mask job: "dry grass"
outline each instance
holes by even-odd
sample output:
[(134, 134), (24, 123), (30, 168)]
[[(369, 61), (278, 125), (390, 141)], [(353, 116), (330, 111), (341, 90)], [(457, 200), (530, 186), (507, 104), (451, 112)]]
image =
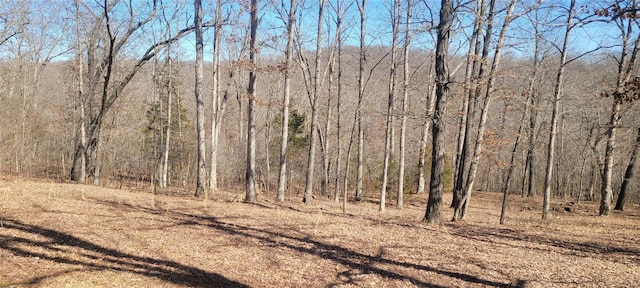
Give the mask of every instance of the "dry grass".
[[(579, 204), (571, 213), (556, 209), (553, 221), (540, 221), (540, 199), (513, 197), (507, 225), (498, 226), (500, 195), (486, 192), (474, 194), (468, 220), (461, 222), (447, 222), (440, 227), (421, 223), (426, 197), (414, 197), (403, 211), (391, 208), (381, 215), (373, 203), (348, 204), (346, 215), (341, 213), (340, 204), (318, 199), (311, 208), (299, 202), (299, 196), (282, 205), (263, 198), (259, 205), (237, 203), (239, 193), (221, 192), (212, 200), (205, 201), (186, 196), (165, 196), (73, 184), (6, 178), (0, 181), (0, 287), (352, 287), (484, 287), (637, 287), (640, 282), (640, 209), (637, 205), (607, 217), (595, 217), (596, 204)], [(445, 209), (447, 219), (452, 211)]]

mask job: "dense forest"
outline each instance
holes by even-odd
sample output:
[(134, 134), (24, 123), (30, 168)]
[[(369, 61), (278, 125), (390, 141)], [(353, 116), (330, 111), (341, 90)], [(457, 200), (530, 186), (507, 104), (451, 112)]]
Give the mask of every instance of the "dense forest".
[(499, 191), (510, 197), (544, 196), (542, 218), (548, 217), (550, 200), (600, 202), (600, 216), (624, 209), (625, 201), (640, 201), (638, 177), (634, 174), (640, 143), (638, 53), (640, 49), (640, 9), (636, 0), (579, 1), (493, 0), (458, 1), (342, 0), (178, 1), (154, 0), (126, 1), (111, 0), (37, 1), (0, 0), (0, 172), (8, 174), (62, 179), (113, 187), (125, 185), (151, 185), (158, 190), (181, 186), (201, 197), (215, 198), (217, 188), (246, 190), (245, 201), (254, 202), (263, 197), (304, 200), (308, 205), (320, 196), (338, 201), (360, 201), (365, 198), (378, 200), (382, 212), (390, 203), (401, 210), (405, 194), (430, 194), (425, 221), (441, 222), (442, 197), (453, 197), (454, 219), (464, 219), (473, 191)]

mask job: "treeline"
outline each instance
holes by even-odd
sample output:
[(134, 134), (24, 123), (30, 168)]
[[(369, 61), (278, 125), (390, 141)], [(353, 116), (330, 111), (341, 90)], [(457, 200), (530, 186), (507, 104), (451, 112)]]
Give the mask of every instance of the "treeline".
[(607, 216), (612, 208), (623, 209), (626, 199), (638, 201), (638, 185), (634, 170), (640, 143), (640, 126), (637, 103), (639, 82), (635, 72), (640, 40), (636, 7), (632, 2), (610, 1), (594, 4), (571, 1), (505, 1), (481, 0), (462, 3), (426, 1), (262, 1), (175, 1), (169, 5), (161, 1), (67, 1), (44, 4), (39, 1), (10, 1), (0, 9), (0, 99), (0, 171), (30, 177), (48, 177), (102, 185), (153, 185), (159, 189), (185, 187), (204, 197), (214, 197), (217, 188), (246, 185), (247, 201), (256, 201), (256, 193), (281, 200), (292, 194), (310, 204), (316, 196), (357, 202), (365, 197), (378, 198), (382, 212), (390, 200), (401, 209), (405, 193), (430, 193), (425, 220), (439, 222), (437, 198), (453, 194), (455, 219), (463, 219), (473, 190), (497, 191), (522, 197), (543, 195), (543, 218), (548, 216), (551, 196), (578, 201), (601, 201), (600, 213)]

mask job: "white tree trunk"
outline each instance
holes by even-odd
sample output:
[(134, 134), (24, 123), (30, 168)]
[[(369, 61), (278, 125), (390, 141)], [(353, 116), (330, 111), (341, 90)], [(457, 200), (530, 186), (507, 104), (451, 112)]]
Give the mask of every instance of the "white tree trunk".
[(197, 167), (197, 179), (195, 196), (203, 196), (206, 192), (206, 185), (205, 181), (206, 173), (206, 169), (205, 156), (206, 152), (204, 116), (203, 87), (203, 42), (202, 19), (202, 5), (201, 0), (194, 0), (195, 10), (196, 15), (195, 20), (196, 49), (195, 86), (196, 114), (197, 146), (198, 146)]
[(399, 8), (400, 4), (399, 0), (394, 0), (391, 12), (392, 28), (391, 65), (389, 75), (389, 84), (387, 110), (386, 120), (385, 149), (383, 164), (383, 170), (379, 211), (385, 211), (386, 199), (386, 194), (388, 182), (388, 176), (389, 164), (393, 147), (393, 119), (394, 117), (393, 112), (397, 82), (397, 53), (399, 22)]
[(256, 142), (255, 105), (257, 72), (255, 68), (256, 63), (257, 45), (257, 37), (258, 19), (257, 15), (258, 5), (258, 0), (251, 0), (250, 23), (250, 29), (249, 60), (251, 65), (251, 69), (249, 75), (249, 80), (247, 92), (249, 96), (247, 120), (247, 161), (245, 178), (246, 188), (245, 202), (253, 203), (257, 201), (255, 177), (256, 155)]
[(288, 134), (290, 95), (291, 67), (293, 52), (293, 39), (297, 5), (296, 0), (291, 0), (287, 24), (287, 38), (286, 55), (284, 75), (284, 91), (283, 96), (282, 119), (281, 142), (280, 153), (279, 174), (277, 198), (277, 202), (283, 202), (285, 196), (287, 180), (287, 163), (288, 141)]
[(561, 59), (556, 77), (556, 81), (554, 90), (553, 107), (547, 153), (547, 158), (544, 193), (542, 219), (546, 220), (549, 218), (550, 210), (551, 184), (552, 180), (555, 151), (555, 144), (557, 136), (559, 101), (561, 100), (564, 74), (567, 59), (568, 49), (568, 45), (572, 28), (572, 24), (575, 13), (576, 0), (572, 0), (570, 4), (566, 25), (566, 31), (564, 36), (564, 40), (561, 52)]
[(362, 106), (364, 98), (365, 81), (364, 76), (364, 67), (366, 63), (366, 48), (365, 44), (366, 28), (366, 0), (362, 0), (361, 2), (357, 2), (360, 14), (360, 44), (359, 63), (358, 86), (358, 104), (356, 114), (357, 114), (358, 128), (358, 152), (356, 184), (355, 200), (359, 202), (362, 198), (363, 190), (364, 150), (364, 134)]
[(406, 16), (404, 20), (405, 22), (405, 40), (403, 48), (403, 92), (401, 110), (401, 125), (399, 149), (400, 149), (398, 172), (398, 191), (396, 205), (398, 209), (403, 209), (404, 201), (404, 187), (405, 167), (406, 141), (407, 112), (409, 88), (409, 48), (411, 33), (411, 18), (412, 0), (407, 0)]
[(220, 64), (222, 28), (222, 1), (218, 0), (216, 6), (215, 27), (213, 43), (213, 75), (212, 80), (213, 84), (212, 91), (212, 108), (211, 139), (210, 174), (209, 193), (215, 193), (218, 187), (218, 177), (217, 173), (218, 163), (218, 151), (219, 135), (227, 99), (227, 94), (226, 92), (221, 95), (220, 86), (221, 73), (220, 69), (221, 63)]
[[(477, 169), (482, 152), (488, 112), (495, 83), (496, 73), (500, 63), (502, 49), (508, 26), (513, 19), (513, 10), (518, 0), (512, 0), (509, 4), (508, 11), (499, 34), (491, 67), (489, 72), (487, 85), (485, 93), (483, 106), (481, 111), (480, 122), (478, 129), (472, 160), (470, 164), (469, 170), (463, 196), (460, 202), (454, 208), (454, 216), (453, 220), (462, 220), (465, 218), (468, 205), (475, 180)], [(491, 1), (489, 14), (492, 15), (495, 4), (495, 2)], [(492, 17), (490, 15), (489, 24), (491, 28)], [(487, 33), (491, 33), (490, 28)]]
[(314, 69), (313, 94), (311, 100), (312, 117), (311, 122), (310, 144), (308, 161), (307, 166), (306, 180), (304, 198), (304, 202), (308, 205), (312, 204), (313, 185), (315, 165), (315, 159), (317, 135), (318, 111), (319, 85), (321, 52), (322, 42), (322, 36), (325, 0), (319, 0), (319, 13), (317, 29), (316, 48), (315, 65)]

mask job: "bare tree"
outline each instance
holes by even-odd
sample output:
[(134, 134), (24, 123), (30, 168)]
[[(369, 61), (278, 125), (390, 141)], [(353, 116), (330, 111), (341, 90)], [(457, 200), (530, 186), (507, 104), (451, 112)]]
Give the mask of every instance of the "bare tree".
[[(527, 168), (531, 168), (529, 172), (530, 173), (529, 186), (533, 190), (533, 170), (529, 161), (533, 162), (533, 134), (535, 127), (535, 119), (534, 114), (537, 107), (534, 107), (535, 87), (539, 76), (541, 52), (541, 36), (538, 29), (539, 22), (533, 22), (535, 39), (534, 43), (533, 70), (531, 77), (529, 79), (529, 83), (524, 102), (524, 107), (516, 136), (514, 140), (514, 145), (511, 154), (510, 161), (507, 167), (507, 174), (503, 189), (503, 202), (500, 220), (500, 224), (504, 224), (508, 202), (508, 192), (513, 174), (517, 154), (520, 144), (520, 140), (523, 136), (527, 120), (527, 116), (529, 116), (528, 128), (530, 129), (529, 138), (529, 145), (530, 144), (525, 162), (525, 175)], [(535, 14), (537, 17), (538, 13), (536, 8)], [(528, 176), (524, 175), (525, 181)], [(522, 193), (524, 194), (524, 188)]]
[(385, 148), (383, 164), (382, 186), (379, 210), (381, 211), (385, 211), (386, 193), (388, 182), (388, 174), (389, 164), (392, 152), (393, 134), (392, 130), (394, 117), (393, 112), (397, 87), (397, 52), (400, 18), (400, 0), (394, 0), (392, 8), (390, 10), (391, 14), (392, 30), (391, 59), (389, 74), (389, 85), (386, 116)]
[[(425, 178), (426, 150), (427, 146), (428, 138), (431, 133), (432, 119), (434, 114), (435, 102), (436, 97), (435, 96), (436, 85), (434, 84), (426, 90), (428, 91), (426, 94), (428, 98), (426, 102), (427, 103), (425, 111), (426, 116), (423, 121), (422, 126), (421, 138), (419, 151), (418, 168), (418, 185), (416, 193), (419, 194), (424, 194), (425, 190), (426, 183)], [(429, 83), (433, 81), (433, 74), (431, 68), (428, 74)]]
[(227, 91), (221, 92), (220, 88), (221, 76), (221, 43), (223, 24), (224, 21), (222, 12), (223, 8), (221, 0), (217, 0), (215, 10), (213, 49), (213, 72), (212, 103), (211, 120), (212, 118), (211, 131), (211, 145), (210, 168), (210, 174), (209, 187), (210, 193), (214, 193), (218, 187), (218, 168), (219, 136), (220, 132), (228, 95)]
[(319, 6), (316, 45), (316, 51), (313, 84), (313, 92), (310, 99), (312, 112), (311, 127), (309, 153), (305, 187), (304, 202), (307, 204), (311, 204), (312, 200), (313, 182), (315, 165), (316, 140), (317, 136), (318, 110), (319, 87), (321, 53), (324, 12), (325, 0), (319, 0)]
[(0, 47), (16, 36), (22, 33), (29, 21), (28, 16), (28, 10), (27, 8), (28, 2), (24, 1), (20, 1), (16, 2), (12, 2), (12, 4), (4, 5), (2, 12), (0, 15)]
[[(457, 147), (455, 157), (455, 165), (454, 172), (452, 208), (456, 207), (461, 200), (465, 183), (465, 173), (471, 140), (470, 135), (473, 121), (470, 119), (475, 113), (475, 104), (480, 94), (479, 85), (480, 79), (484, 77), (486, 61), (488, 52), (488, 42), (482, 43), (483, 40), (482, 33), (485, 22), (492, 19), (486, 19), (486, 0), (477, 0), (477, 10), (474, 21), (474, 26), (469, 43), (468, 55), (465, 70), (465, 82), (469, 84), (464, 88), (465, 96), (462, 101), (461, 116), (459, 122)], [(485, 34), (485, 38), (490, 37)]]
[(287, 157), (289, 133), (288, 129), (289, 125), (289, 112), (290, 98), (291, 74), (293, 50), (293, 40), (297, 5), (296, 0), (290, 0), (290, 5), (287, 22), (287, 43), (285, 55), (284, 80), (284, 84), (282, 114), (282, 128), (281, 137), (280, 158), (277, 201), (281, 202), (284, 201), (287, 183)]
[[(360, 40), (359, 61), (358, 84), (358, 101), (356, 114), (358, 129), (358, 148), (356, 186), (355, 200), (359, 202), (362, 198), (363, 186), (364, 156), (364, 135), (362, 106), (364, 98), (365, 88), (365, 79), (364, 70), (366, 63), (366, 48), (365, 44), (366, 28), (366, 0), (361, 0), (361, 2), (357, 2), (360, 14)], [(345, 190), (347, 188), (345, 182)]]
[(636, 137), (629, 162), (625, 171), (624, 178), (621, 187), (620, 192), (618, 195), (617, 201), (614, 209), (617, 210), (623, 211), (626, 200), (628, 196), (628, 190), (629, 184), (633, 177), (637, 164), (637, 159), (640, 152), (640, 129), (638, 127)]
[[(463, 194), (461, 198), (456, 204), (454, 208), (454, 213), (453, 220), (464, 220), (471, 193), (474, 183), (480, 158), (482, 151), (484, 136), (488, 114), (489, 107), (494, 88), (497, 69), (500, 63), (502, 50), (507, 29), (514, 17), (513, 12), (517, 0), (512, 0), (509, 4), (506, 15), (499, 34), (493, 58), (489, 72), (487, 81), (487, 85), (482, 103), (480, 119), (472, 159), (469, 168)], [(489, 16), (487, 32), (485, 36), (485, 48), (490, 39), (491, 30), (492, 30), (495, 5), (495, 1), (491, 0), (489, 5)]]
[[(335, 6), (336, 43), (337, 57), (337, 82), (336, 117), (336, 148), (337, 150), (335, 170), (334, 201), (338, 203), (340, 195), (340, 181), (342, 170), (342, 127), (342, 117), (341, 113), (343, 93), (343, 69), (342, 60), (343, 46), (342, 48), (343, 40), (342, 27), (344, 16), (346, 12), (346, 8), (343, 0), (338, 0)], [(343, 195), (343, 204), (346, 202), (346, 195)], [(344, 204), (343, 206), (343, 214), (346, 208)]]
[(524, 166), (524, 176), (522, 180), (522, 197), (531, 197), (536, 195), (536, 171), (535, 167), (536, 157), (534, 152), (536, 145), (536, 124), (538, 116), (540, 97), (536, 87), (536, 83), (541, 81), (539, 74), (541, 74), (541, 65), (546, 56), (546, 51), (543, 51), (543, 42), (545, 38), (543, 26), (545, 25), (541, 19), (541, 9), (532, 9), (533, 14), (532, 21), (533, 33), (535, 38), (534, 43), (533, 70), (528, 87), (526, 107), (529, 111), (528, 116), (527, 139), (526, 154)]
[(84, 79), (83, 48), (80, 26), (80, 4), (78, 0), (75, 1), (76, 32), (77, 50), (76, 57), (78, 73), (78, 82), (77, 93), (80, 110), (79, 114), (80, 118), (78, 130), (78, 142), (76, 146), (75, 155), (74, 155), (70, 178), (76, 180), (81, 183), (85, 183), (86, 179), (86, 170), (87, 162), (85, 149), (87, 141), (85, 111), (85, 98), (83, 94)]
[(257, 201), (255, 176), (256, 162), (256, 115), (255, 111), (256, 101), (256, 89), (257, 71), (256, 67), (257, 45), (257, 37), (258, 19), (257, 15), (258, 11), (258, 0), (251, 0), (250, 15), (249, 57), (249, 62), (250, 68), (247, 92), (249, 99), (247, 117), (247, 159), (245, 179), (246, 185), (246, 193), (244, 201), (247, 202), (252, 203)]
[(538, 80), (544, 55), (542, 49), (542, 44), (544, 36), (541, 25), (545, 25), (540, 20), (540, 9), (534, 9), (532, 22), (534, 37), (533, 73), (531, 75), (526, 98), (525, 115), (528, 110), (527, 144), (522, 183), (522, 197), (530, 197), (535, 195), (536, 180), (535, 179), (535, 162), (536, 158), (534, 152), (536, 144), (536, 126), (538, 110), (539, 97), (535, 85)]
[[(172, 46), (170, 42), (167, 46), (167, 59), (166, 57), (168, 71), (167, 90), (168, 99), (167, 100), (167, 125), (165, 133), (165, 143), (161, 162), (159, 182), (160, 184), (160, 188), (167, 188), (168, 184), (169, 162), (169, 155), (171, 144), (171, 135), (172, 131), (171, 127), (172, 121), (172, 106), (174, 87), (174, 77), (173, 73), (174, 71), (172, 55)], [(174, 19), (168, 19), (164, 9), (162, 12), (164, 21), (166, 25), (166, 38), (172, 33), (171, 24)]]
[(556, 77), (554, 92), (552, 116), (550, 124), (549, 140), (547, 150), (547, 158), (544, 194), (542, 219), (548, 219), (550, 211), (551, 183), (553, 172), (553, 167), (555, 152), (555, 146), (557, 135), (558, 112), (559, 102), (561, 99), (565, 68), (567, 63), (568, 48), (571, 32), (574, 26), (573, 21), (574, 22), (576, 2), (575, 0), (571, 0), (568, 10), (568, 14), (565, 26), (566, 27), (563, 44), (560, 51), (560, 61)]
[(203, 46), (202, 7), (202, 0), (194, 0), (195, 18), (196, 51), (195, 80), (196, 119), (197, 141), (198, 150), (197, 163), (197, 179), (195, 196), (203, 196), (206, 192), (206, 165), (205, 158), (206, 150), (204, 118), (203, 83)]
[[(159, 6), (156, 0), (149, 3), (138, 3), (142, 5), (150, 5), (149, 9), (138, 9), (129, 5), (134, 3), (123, 3), (106, 1), (102, 2), (99, 13), (89, 13), (95, 16), (95, 22), (91, 24), (88, 38), (85, 43), (87, 62), (87, 89), (83, 91), (87, 99), (91, 99), (97, 96), (97, 102), (90, 106), (95, 109), (86, 109), (87, 118), (86, 140), (86, 146), (75, 145), (74, 152), (76, 156), (82, 155), (81, 149), (89, 156), (91, 165), (86, 168), (92, 173), (94, 185), (100, 184), (101, 152), (100, 154), (101, 136), (104, 121), (114, 104), (123, 94), (124, 89), (145, 64), (167, 45), (175, 42), (193, 31), (195, 26), (183, 28), (170, 37), (156, 41), (149, 45), (134, 62), (131, 66), (121, 67), (120, 73), (113, 75), (115, 63), (123, 48), (130, 44), (133, 40), (156, 16)], [(75, 171), (81, 169), (80, 165), (81, 161), (73, 161), (71, 180), (78, 181), (81, 173)], [(119, 5), (129, 10), (127, 13), (119, 13), (123, 11), (114, 11)], [(128, 16), (128, 19), (117, 21), (110, 16)], [(137, 10), (144, 11), (150, 11), (143, 15), (136, 15)], [(116, 79), (118, 75), (124, 76)]]
[(409, 88), (409, 54), (411, 34), (412, 0), (408, 0), (406, 8), (405, 27), (405, 36), (403, 48), (403, 92), (401, 104), (401, 122), (399, 162), (398, 183), (398, 191), (396, 205), (398, 209), (403, 209), (404, 201), (404, 189), (405, 167), (406, 141), (407, 119), (407, 112)]
[(431, 165), (431, 178), (429, 195), (425, 215), (423, 221), (433, 224), (440, 224), (442, 221), (442, 198), (444, 187), (444, 173), (445, 141), (444, 137), (445, 129), (445, 123), (444, 118), (446, 109), (447, 96), (450, 82), (447, 64), (448, 62), (449, 41), (454, 14), (453, 0), (441, 0), (440, 17), (440, 21), (437, 30), (436, 52), (435, 61), (436, 83), (436, 96), (432, 127), (433, 131), (432, 142)]
[(620, 57), (616, 59), (618, 66), (618, 72), (616, 82), (615, 91), (611, 93), (605, 91), (603, 94), (613, 99), (612, 104), (610, 119), (607, 125), (605, 154), (602, 174), (600, 207), (599, 212), (600, 215), (609, 215), (611, 211), (611, 205), (613, 194), (612, 188), (613, 156), (616, 144), (616, 133), (618, 128), (621, 115), (621, 108), (624, 103), (631, 102), (637, 99), (638, 88), (637, 84), (638, 78), (631, 79), (631, 72), (633, 71), (640, 49), (640, 34), (636, 35), (636, 40), (632, 42), (633, 29), (637, 24), (638, 17), (637, 12), (638, 0), (633, 0), (632, 3), (623, 3), (623, 1), (614, 1), (610, 8), (606, 8), (602, 10), (596, 11), (596, 14), (604, 16), (610, 16), (613, 21), (619, 28), (622, 40), (621, 51)]

